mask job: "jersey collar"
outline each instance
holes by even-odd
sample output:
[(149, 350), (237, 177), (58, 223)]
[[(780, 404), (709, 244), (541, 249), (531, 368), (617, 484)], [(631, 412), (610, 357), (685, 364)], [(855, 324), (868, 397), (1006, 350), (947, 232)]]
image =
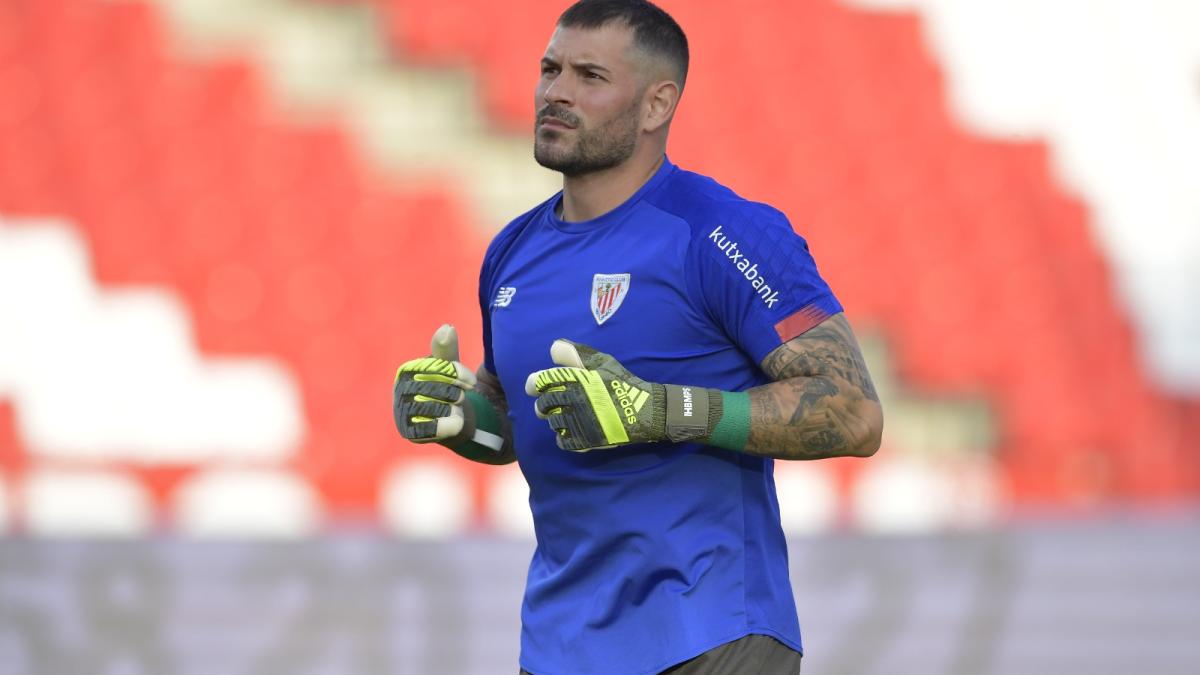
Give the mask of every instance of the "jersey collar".
[(653, 175), (636, 192), (620, 205), (606, 213), (590, 220), (574, 222), (564, 221), (556, 215), (562, 200), (562, 191), (560, 191), (549, 201), (546, 213), (546, 219), (552, 226), (561, 231), (571, 233), (580, 233), (592, 231), (621, 221), (635, 208), (638, 202), (657, 188), (676, 168), (665, 155), (663, 162)]

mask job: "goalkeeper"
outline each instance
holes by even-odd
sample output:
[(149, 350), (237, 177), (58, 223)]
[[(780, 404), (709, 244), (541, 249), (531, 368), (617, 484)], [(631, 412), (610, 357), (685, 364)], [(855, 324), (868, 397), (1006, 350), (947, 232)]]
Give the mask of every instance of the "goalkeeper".
[(711, 179), (676, 167), (665, 156), (668, 130), (687, 76), (687, 39), (672, 17), (644, 0), (581, 0), (561, 15), (542, 61), (536, 96), (535, 159), (563, 175), (563, 190), (505, 227), (490, 244), (479, 276), (485, 362), (474, 373), (457, 360), (457, 337), (448, 326), (438, 330), (430, 355), (404, 363), (396, 374), (392, 412), (401, 435), (416, 442), (439, 442), (470, 460), (493, 464), (517, 461), (528, 482), (537, 543), (529, 571), (522, 612), (520, 668), (533, 675), (792, 674), (799, 672), (802, 646), (773, 476), (773, 461), (873, 455), (880, 443), (882, 408), (841, 305), (819, 274), (807, 245), (779, 210), (743, 199)]

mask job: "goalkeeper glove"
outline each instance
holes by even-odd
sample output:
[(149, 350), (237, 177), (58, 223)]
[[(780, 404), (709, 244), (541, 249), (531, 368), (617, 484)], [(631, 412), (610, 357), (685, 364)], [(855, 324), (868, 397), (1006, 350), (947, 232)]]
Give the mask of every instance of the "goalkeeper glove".
[(491, 455), (500, 454), (505, 440), (497, 433), (500, 427), (498, 416), (489, 402), (473, 390), (477, 381), (474, 373), (459, 361), (457, 334), (452, 325), (445, 324), (434, 334), (431, 344), (431, 356), (408, 361), (397, 369), (393, 389), (393, 414), (396, 427), (402, 436), (416, 443), (437, 442), (450, 448), (469, 459), (484, 461)]
[(635, 376), (610, 355), (565, 339), (558, 339), (551, 346), (551, 360), (560, 366), (532, 373), (526, 381), (526, 393), (536, 397), (535, 412), (556, 431), (556, 442), (561, 449), (579, 452), (634, 443), (702, 441), (712, 445), (739, 450), (744, 447), (749, 428), (749, 395), (688, 386), (649, 383)]

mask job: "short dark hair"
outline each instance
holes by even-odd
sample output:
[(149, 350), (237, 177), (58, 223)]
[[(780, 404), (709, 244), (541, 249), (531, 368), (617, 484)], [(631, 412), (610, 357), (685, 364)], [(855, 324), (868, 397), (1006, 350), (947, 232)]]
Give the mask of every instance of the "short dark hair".
[(646, 0), (579, 0), (565, 11), (559, 18), (557, 25), (561, 27), (592, 29), (599, 28), (615, 21), (620, 21), (633, 30), (633, 39), (635, 46), (648, 53), (665, 58), (675, 67), (679, 76), (679, 84), (682, 89), (686, 79), (689, 59), (687, 37), (679, 25), (666, 11)]

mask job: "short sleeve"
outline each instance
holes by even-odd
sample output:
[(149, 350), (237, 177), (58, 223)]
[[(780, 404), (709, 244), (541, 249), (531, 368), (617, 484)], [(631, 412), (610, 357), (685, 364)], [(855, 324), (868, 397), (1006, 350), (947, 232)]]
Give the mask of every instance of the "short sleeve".
[(494, 266), (495, 242), (488, 248), (481, 266), (479, 280), (478, 298), (481, 314), (481, 323), (482, 341), (484, 356), (483, 367), (489, 372), (493, 374), (497, 372), (494, 360), (492, 344), (491, 309), (491, 300), (494, 296), (492, 285), (492, 281)]
[(481, 321), (484, 358), (483, 366), (492, 374), (497, 374), (493, 351), (491, 317), (493, 305), (502, 289), (496, 287), (498, 270), (502, 267), (503, 261), (516, 240), (534, 216), (544, 208), (548, 201), (511, 222), (499, 231), (487, 247), (480, 271), (478, 297), (481, 314)]
[(697, 290), (706, 312), (742, 350), (759, 363), (775, 348), (843, 310), (841, 305), (819, 273), (806, 241), (794, 231), (783, 213), (765, 205), (748, 203), (731, 215), (727, 215), (707, 226), (694, 228), (687, 272), (689, 287)]
[(480, 282), (480, 295), (479, 299), (481, 312), (482, 337), (484, 356), (483, 367), (489, 372), (495, 374), (496, 370), (494, 362), (491, 336), (490, 313), (485, 288), (484, 275), (481, 273)]

